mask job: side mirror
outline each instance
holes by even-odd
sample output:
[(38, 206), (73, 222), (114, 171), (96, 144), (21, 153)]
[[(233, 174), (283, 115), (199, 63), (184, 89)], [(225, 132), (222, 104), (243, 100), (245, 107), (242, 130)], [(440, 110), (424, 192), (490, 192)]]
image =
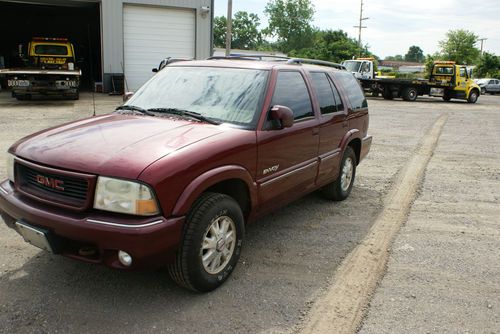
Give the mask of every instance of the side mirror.
[(158, 68), (153, 68), (152, 71), (153, 73), (157, 73), (158, 72)]
[(280, 125), (281, 125), (280, 129), (287, 128), (292, 126), (294, 122), (294, 118), (293, 111), (289, 108), (285, 106), (277, 105), (276, 105), (271, 108), (271, 112), (270, 115), (272, 120), (279, 121)]
[(127, 102), (134, 94), (134, 92), (125, 92), (123, 96), (123, 102)]

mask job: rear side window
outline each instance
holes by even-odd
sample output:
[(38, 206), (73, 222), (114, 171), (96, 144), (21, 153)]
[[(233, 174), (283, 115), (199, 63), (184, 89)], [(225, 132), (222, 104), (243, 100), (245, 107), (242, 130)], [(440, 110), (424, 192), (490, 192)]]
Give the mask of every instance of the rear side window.
[(340, 82), (347, 94), (347, 96), (351, 104), (353, 110), (355, 111), (358, 109), (367, 108), (367, 102), (365, 97), (363, 91), (358, 82), (352, 74), (347, 72), (335, 72), (334, 75), (336, 79)]
[(272, 101), (272, 105), (281, 105), (289, 107), (294, 112), (294, 119), (300, 119), (314, 115), (308, 90), (303, 78), (300, 72), (292, 71), (283, 71), (278, 73), (277, 81)]
[(343, 106), (339, 95), (336, 89), (333, 85), (330, 80), (325, 73), (317, 72), (312, 72), (311, 75), (314, 87), (315, 87), (317, 94), (318, 101), (320, 106), (321, 114), (326, 114), (335, 112), (343, 110)]

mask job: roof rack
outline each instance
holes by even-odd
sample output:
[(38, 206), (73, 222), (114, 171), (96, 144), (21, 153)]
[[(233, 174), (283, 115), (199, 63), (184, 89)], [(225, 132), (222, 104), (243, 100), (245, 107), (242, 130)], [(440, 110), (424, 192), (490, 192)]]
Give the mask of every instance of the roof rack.
[(309, 64), (325, 66), (331, 67), (342, 70), (346, 70), (345, 66), (340, 64), (321, 60), (310, 59), (304, 58), (289, 58), (287, 61), (288, 64)]
[(217, 59), (234, 59), (239, 60), (237, 59), (244, 60), (263, 60), (263, 58), (268, 58), (280, 60), (286, 60), (290, 59), (289, 57), (285, 56), (269, 55), (265, 54), (231, 54), (228, 56), (213, 56), (206, 59), (212, 60)]
[(219, 59), (244, 60), (263, 60), (263, 58), (268, 58), (273, 59), (276, 61), (284, 61), (288, 64), (310, 64), (317, 65), (326, 66), (334, 68), (341, 70), (346, 70), (345, 66), (340, 64), (327, 61), (311, 59), (303, 58), (292, 58), (285, 56), (272, 55), (264, 54), (231, 54), (228, 56), (213, 56), (206, 59), (213, 60)]

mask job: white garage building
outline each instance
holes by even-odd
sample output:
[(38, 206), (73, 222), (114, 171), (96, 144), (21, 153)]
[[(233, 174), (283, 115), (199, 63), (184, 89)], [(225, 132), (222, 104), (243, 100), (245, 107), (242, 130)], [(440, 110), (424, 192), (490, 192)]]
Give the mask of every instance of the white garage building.
[(24, 21), (19, 30), (10, 34), (0, 53), (6, 55), (8, 68), (9, 56), (19, 43), (26, 42), (35, 36), (52, 37), (66, 37), (75, 44), (77, 58), (81, 58), (83, 75), (82, 83), (92, 90), (95, 82), (103, 84), (104, 91), (121, 90), (135, 90), (153, 75), (151, 69), (158, 66), (161, 60), (168, 57), (183, 58), (205, 58), (211, 56), (212, 44), (213, 0), (12, 0), (0, 2), (0, 11), (5, 19), (0, 25), (1, 31), (12, 31), (13, 22), (9, 22), (9, 17), (13, 17), (16, 27), (20, 27), (19, 20)]

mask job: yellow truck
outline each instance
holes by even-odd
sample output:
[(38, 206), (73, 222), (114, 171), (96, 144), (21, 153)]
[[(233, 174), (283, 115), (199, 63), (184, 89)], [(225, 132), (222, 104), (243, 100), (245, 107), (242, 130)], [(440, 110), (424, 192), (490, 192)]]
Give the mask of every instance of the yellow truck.
[(8, 86), (12, 91), (12, 96), (20, 100), (25, 100), (29, 99), (34, 95), (61, 95), (75, 100), (79, 98), (79, 89), (81, 73), (80, 69), (76, 68), (74, 46), (65, 38), (53, 38), (35, 37), (28, 43), (27, 47), (20, 46), (19, 51), (19, 57), (23, 60), (24, 66), (19, 68), (4, 69), (0, 69), (0, 74), (6, 77)]
[(480, 88), (472, 79), (472, 71), (463, 65), (459, 65), (452, 61), (435, 61), (429, 74), (429, 79), (413, 79), (381, 78), (376, 76), (373, 70), (373, 64), (371, 60), (367, 59), (361, 59), (357, 60), (348, 60), (341, 63), (356, 76), (365, 90), (376, 95), (381, 94), (386, 99), (391, 99), (400, 97), (407, 101), (415, 101), (418, 96), (426, 95), (442, 97), (446, 101), (453, 99), (462, 99), (474, 104), (480, 96)]

